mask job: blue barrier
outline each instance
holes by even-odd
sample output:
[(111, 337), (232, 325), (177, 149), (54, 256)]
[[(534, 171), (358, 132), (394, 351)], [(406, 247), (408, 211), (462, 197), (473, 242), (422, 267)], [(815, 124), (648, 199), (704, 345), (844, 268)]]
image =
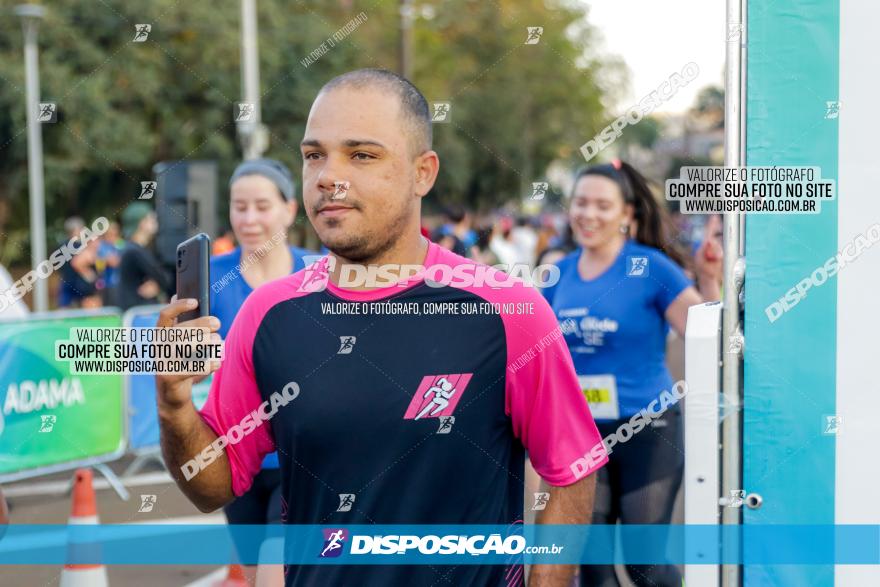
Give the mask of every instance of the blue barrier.
[[(138, 453), (155, 452), (159, 447), (159, 429), (155, 395), (155, 374), (131, 374), (125, 376), (125, 384), (128, 412), (128, 447), (131, 452)], [(155, 327), (161, 305), (131, 307), (123, 316), (123, 325), (127, 327)], [(196, 407), (201, 408), (206, 401), (211, 381), (211, 376), (193, 386), (193, 400)]]
[[(880, 525), (791, 525), (769, 526), (660, 525), (584, 526), (523, 525), (501, 526), (471, 525), (233, 525), (116, 524), (112, 525), (9, 525), (0, 543), (0, 564), (225, 564), (233, 561), (234, 544), (250, 545), (238, 552), (241, 562), (276, 564), (510, 564), (512, 556), (527, 564), (669, 564), (854, 565), (880, 565)], [(683, 545), (696, 541), (716, 548), (706, 548), (707, 556), (688, 553)], [(330, 533), (337, 534), (337, 555), (323, 557)], [(437, 551), (438, 538), (458, 546)], [(261, 552), (262, 541), (273, 540), (273, 547)], [(614, 539), (617, 533), (626, 549), (621, 552)], [(509, 536), (522, 536), (519, 546)], [(402, 537), (415, 537), (406, 545)], [(738, 548), (721, 548), (726, 544)]]

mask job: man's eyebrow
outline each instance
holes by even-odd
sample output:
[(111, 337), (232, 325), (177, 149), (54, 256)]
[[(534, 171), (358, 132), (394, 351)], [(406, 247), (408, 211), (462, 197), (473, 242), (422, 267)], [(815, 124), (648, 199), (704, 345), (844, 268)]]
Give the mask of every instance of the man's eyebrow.
[[(353, 148), (365, 146), (374, 146), (382, 149), (386, 149), (385, 145), (379, 142), (367, 139), (348, 139), (342, 142), (342, 145), (348, 148)], [(301, 147), (308, 147), (323, 148), (322, 143), (316, 139), (304, 139), (301, 143)]]
[(349, 139), (343, 142), (344, 146), (351, 148), (363, 146), (373, 146), (378, 147), (383, 149), (387, 148), (381, 143), (376, 141), (365, 139)]

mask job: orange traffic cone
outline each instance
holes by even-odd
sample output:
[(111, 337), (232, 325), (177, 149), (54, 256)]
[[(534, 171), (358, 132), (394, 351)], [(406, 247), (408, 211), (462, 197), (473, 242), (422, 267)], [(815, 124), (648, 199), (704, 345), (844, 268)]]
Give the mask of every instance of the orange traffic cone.
[[(88, 469), (79, 469), (75, 472), (72, 496), (72, 509), (68, 525), (98, 524), (98, 517), (96, 507), (96, 500), (92, 482), (92, 472)], [(61, 574), (60, 587), (107, 587), (108, 581), (106, 567), (101, 564), (66, 564)]]
[(249, 583), (245, 575), (242, 565), (238, 564), (229, 564), (227, 576), (222, 582), (215, 583), (215, 587), (249, 587)]

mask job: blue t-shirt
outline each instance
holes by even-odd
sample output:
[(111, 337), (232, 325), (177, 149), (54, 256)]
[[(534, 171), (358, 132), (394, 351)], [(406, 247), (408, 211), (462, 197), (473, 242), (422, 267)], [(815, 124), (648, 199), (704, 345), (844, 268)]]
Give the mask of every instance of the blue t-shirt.
[(543, 290), (544, 295), (553, 308), (570, 351), (578, 375), (612, 375), (615, 379), (619, 403), (619, 418), (628, 418), (645, 408), (665, 390), (671, 392), (672, 380), (665, 363), (666, 337), (670, 328), (664, 316), (667, 308), (680, 293), (692, 284), (680, 267), (660, 251), (628, 239), (614, 263), (602, 274), (592, 280), (583, 280), (577, 267), (582, 250), (577, 249), (558, 262), (560, 277), (558, 283)]
[[(113, 256), (121, 257), (122, 252), (121, 248), (114, 243), (110, 243), (104, 240), (100, 240), (98, 247), (98, 258), (102, 259), (106, 259)], [(118, 269), (107, 264), (104, 268), (103, 275), (106, 287), (117, 287), (119, 280), (119, 274)]]
[[(253, 289), (245, 280), (240, 271), (242, 249), (238, 247), (228, 253), (215, 256), (210, 259), (210, 279), (212, 283), (210, 294), (210, 305), (211, 315), (215, 316), (221, 321), (221, 326), (218, 332), (225, 341), (229, 330), (236, 315), (247, 297), (252, 293)], [(293, 273), (305, 267), (303, 256), (316, 254), (311, 251), (291, 246), (289, 247), (293, 260)], [(267, 455), (263, 462), (263, 468), (279, 468), (277, 451)]]

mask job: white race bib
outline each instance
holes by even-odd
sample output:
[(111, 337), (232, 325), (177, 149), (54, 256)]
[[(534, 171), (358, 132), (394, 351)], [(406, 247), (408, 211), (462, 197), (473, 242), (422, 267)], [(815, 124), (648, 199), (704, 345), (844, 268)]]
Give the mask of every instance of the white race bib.
[(579, 384), (588, 402), (594, 420), (617, 420), (620, 416), (620, 412), (616, 384), (616, 378), (610, 374), (604, 375), (584, 375), (578, 376)]

